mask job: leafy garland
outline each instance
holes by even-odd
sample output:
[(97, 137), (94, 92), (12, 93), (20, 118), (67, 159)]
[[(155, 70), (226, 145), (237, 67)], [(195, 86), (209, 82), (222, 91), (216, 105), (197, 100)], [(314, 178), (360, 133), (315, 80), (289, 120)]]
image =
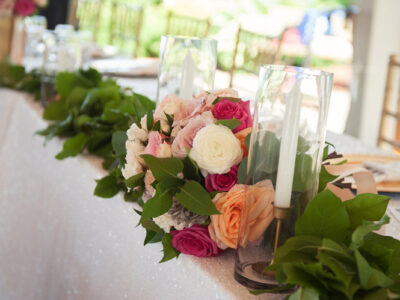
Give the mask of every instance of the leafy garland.
[[(296, 235), (289, 239), (277, 251), (274, 263), (269, 269), (276, 272), (276, 277), (281, 286), (273, 290), (251, 291), (255, 294), (286, 291), (299, 287), (288, 299), (373, 299), (400, 298), (400, 241), (373, 232), (389, 222), (389, 217), (385, 214), (389, 199), (388, 197), (370, 194), (363, 194), (343, 203), (331, 191), (323, 191), (327, 183), (335, 179), (323, 165), (320, 175), (320, 192), (308, 205), (303, 216), (296, 222)], [(52, 122), (47, 128), (38, 132), (48, 140), (56, 136), (66, 138), (62, 151), (56, 155), (57, 160), (88, 152), (104, 159), (103, 166), (110, 174), (97, 181), (95, 195), (106, 198), (111, 198), (120, 191), (125, 192), (125, 201), (136, 201), (143, 207), (143, 203), (134, 190), (128, 191), (128, 187), (136, 186), (142, 178), (131, 178), (125, 181), (121, 173), (125, 155), (126, 131), (133, 122), (139, 123), (140, 119), (146, 115), (150, 116), (155, 107), (154, 102), (144, 96), (118, 86), (114, 80), (103, 79), (97, 71), (92, 69), (85, 71), (81, 70), (76, 73), (61, 73), (57, 75), (56, 84), (59, 100), (48, 105), (43, 114), (43, 118)], [(24, 68), (7, 62), (0, 64), (0, 86), (32, 93), (37, 101), (40, 94), (40, 75), (35, 71), (26, 73)], [(151, 222), (142, 219), (142, 225), (147, 231), (145, 243), (162, 242), (164, 250), (163, 262), (180, 254), (172, 248), (170, 235), (164, 234)], [(324, 157), (329, 159), (327, 145), (324, 152)]]

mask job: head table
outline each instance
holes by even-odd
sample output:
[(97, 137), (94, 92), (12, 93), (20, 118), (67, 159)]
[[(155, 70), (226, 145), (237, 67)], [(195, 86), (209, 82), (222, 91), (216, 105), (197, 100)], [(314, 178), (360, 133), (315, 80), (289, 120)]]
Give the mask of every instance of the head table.
[[(107, 299), (282, 299), (283, 295), (271, 295), (253, 296), (233, 279), (234, 251), (228, 251), (218, 258), (199, 258), (183, 255), (167, 263), (157, 264), (162, 256), (160, 244), (151, 244), (143, 247), (145, 231), (135, 227), (139, 219), (131, 203), (124, 202), (123, 197), (118, 195), (111, 199), (96, 198), (93, 194), (95, 180), (107, 174), (102, 168), (100, 160), (92, 156), (80, 156), (59, 161), (53, 157), (62, 149), (62, 140), (56, 139), (43, 146), (44, 139), (34, 133), (47, 125), (41, 118), (42, 108), (28, 95), (10, 90), (0, 89), (0, 286), (0, 299), (4, 300)], [(327, 139), (336, 145), (338, 152), (382, 154), (382, 150), (367, 147), (352, 137), (329, 134)], [(128, 82), (121, 81), (120, 85), (129, 85), (137, 92), (154, 98), (156, 90), (156, 79), (135, 79)], [(393, 220), (386, 229), (389, 234), (399, 237), (400, 224)], [(392, 199), (390, 206), (400, 206), (400, 200)]]

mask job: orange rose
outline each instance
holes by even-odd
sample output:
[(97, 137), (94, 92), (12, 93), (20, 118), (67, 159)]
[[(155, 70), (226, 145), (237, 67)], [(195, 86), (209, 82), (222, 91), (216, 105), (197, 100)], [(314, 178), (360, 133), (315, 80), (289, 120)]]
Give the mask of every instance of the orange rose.
[(248, 127), (236, 133), (235, 134), (236, 138), (239, 139), (243, 153), (243, 158), (248, 156), (248, 150), (245, 145), (245, 139), (248, 134), (250, 134), (251, 130), (251, 127)]
[(209, 227), (210, 236), (217, 244), (219, 248), (224, 249), (229, 248), (236, 248), (239, 231), (239, 223), (243, 221), (241, 241), (241, 245), (246, 245), (248, 241), (251, 242), (256, 240), (262, 235), (273, 219), (273, 210), (274, 190), (271, 181), (265, 180), (251, 186), (239, 185), (235, 185), (229, 192), (217, 194), (213, 200), (217, 209), (222, 213), (219, 215), (210, 215), (211, 221)]

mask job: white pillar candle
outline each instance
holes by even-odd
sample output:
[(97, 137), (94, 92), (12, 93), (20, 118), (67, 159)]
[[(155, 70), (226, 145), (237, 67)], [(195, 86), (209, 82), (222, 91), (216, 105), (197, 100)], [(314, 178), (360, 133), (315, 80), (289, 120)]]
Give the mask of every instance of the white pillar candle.
[(282, 134), (280, 149), (278, 168), (276, 184), (275, 199), (274, 205), (277, 207), (286, 208), (290, 207), (292, 189), (298, 140), (300, 119), (301, 104), (302, 100), (298, 81), (296, 81), (292, 90), (287, 96), (285, 112), (283, 123)]
[(188, 51), (183, 61), (182, 68), (182, 74), (180, 88), (180, 93), (179, 95), (181, 98), (189, 100), (192, 99), (193, 86), (194, 82), (194, 62), (192, 57), (190, 51)]

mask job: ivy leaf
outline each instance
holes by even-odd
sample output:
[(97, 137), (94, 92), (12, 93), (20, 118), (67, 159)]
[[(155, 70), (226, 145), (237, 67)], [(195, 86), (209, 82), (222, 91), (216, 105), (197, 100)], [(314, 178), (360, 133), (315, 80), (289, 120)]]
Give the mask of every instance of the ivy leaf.
[(286, 299), (291, 300), (319, 300), (319, 293), (315, 290), (311, 288), (304, 287), (300, 287), (300, 288)]
[(127, 187), (131, 188), (135, 188), (135, 187), (143, 185), (143, 181), (145, 174), (145, 172), (141, 172), (141, 173), (136, 174), (125, 180), (125, 183)]
[(350, 220), (344, 205), (340, 199), (330, 191), (328, 190), (320, 193), (308, 204), (303, 215), (298, 220), (295, 227), (296, 235), (310, 235), (323, 238), (328, 238), (338, 242), (342, 242), (346, 238), (348, 230), (350, 229)]
[(109, 176), (104, 177), (99, 180), (96, 180), (97, 184), (94, 193), (94, 195), (104, 198), (111, 198), (116, 195), (119, 191), (119, 188), (116, 176), (112, 175), (107, 175)]
[(175, 196), (179, 203), (183, 206), (190, 211), (200, 215), (207, 215), (220, 214), (220, 212), (216, 209), (215, 205), (212, 201), (207, 191), (203, 188), (201, 184), (195, 181), (187, 181), (184, 185), (180, 190)]
[(69, 139), (64, 142), (63, 149), (61, 152), (56, 155), (56, 158), (60, 160), (64, 159), (68, 157), (75, 156), (82, 152), (88, 140), (88, 137), (83, 133), (79, 133), (74, 137)]
[(112, 135), (112, 146), (114, 151), (117, 156), (125, 155), (126, 153), (126, 148), (125, 144), (128, 138), (126, 132), (124, 131), (115, 131)]
[(148, 154), (144, 154), (140, 156), (144, 159), (146, 165), (150, 168), (156, 180), (161, 181), (166, 177), (177, 177), (177, 174), (183, 171), (184, 166), (181, 160), (174, 158), (158, 158)]
[(175, 249), (172, 245), (172, 235), (169, 233), (165, 233), (162, 239), (163, 251), (164, 254), (162, 259), (160, 262), (160, 263), (165, 262), (169, 260), (179, 256), (180, 252)]
[(377, 222), (363, 221), (362, 225), (361, 225), (355, 229), (352, 235), (352, 246), (356, 248), (360, 247), (362, 243), (365, 236), (369, 233), (373, 231), (378, 230), (380, 229), (382, 225), (387, 224), (389, 223), (390, 219), (387, 215), (385, 215)]
[(380, 219), (384, 216), (390, 197), (386, 196), (366, 193), (358, 195), (353, 199), (344, 202), (347, 211), (349, 215), (352, 227), (355, 228), (362, 224), (362, 220), (372, 221), (376, 221)]
[(358, 274), (361, 286), (361, 287), (366, 288), (368, 282), (370, 278), (372, 273), (372, 269), (368, 263), (358, 250), (356, 249), (354, 253), (357, 266), (358, 270)]
[(232, 130), (233, 130), (240, 125), (241, 121), (237, 119), (219, 119), (221, 120), (217, 120), (215, 124), (218, 125), (222, 125), (227, 127)]
[(68, 72), (61, 72), (57, 74), (55, 83), (56, 89), (61, 96), (63, 97), (67, 97), (69, 95), (71, 91), (74, 86), (74, 82), (76, 78), (76, 74)]
[(318, 248), (321, 246), (322, 242), (321, 238), (316, 237), (312, 236), (295, 236), (288, 239), (285, 244), (278, 248), (274, 258), (274, 264), (284, 263), (290, 261), (288, 259), (288, 255), (293, 253), (295, 254), (302, 253), (312, 258), (316, 257)]
[(64, 101), (56, 101), (48, 104), (44, 111), (42, 116), (44, 120), (55, 121), (60, 121), (65, 119), (68, 115), (68, 111), (65, 107), (64, 105)]

